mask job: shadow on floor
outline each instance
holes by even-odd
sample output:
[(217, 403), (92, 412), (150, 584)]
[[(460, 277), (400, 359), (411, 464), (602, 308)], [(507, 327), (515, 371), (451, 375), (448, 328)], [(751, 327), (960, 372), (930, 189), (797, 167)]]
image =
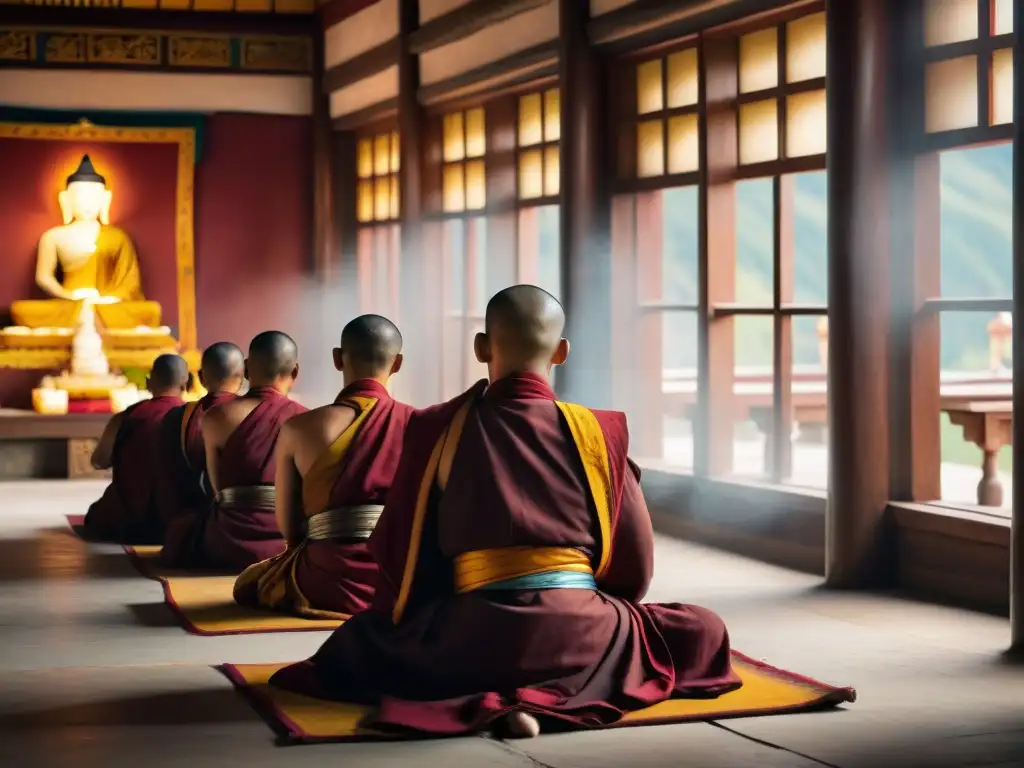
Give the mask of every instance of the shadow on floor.
[(89, 545), (68, 528), (40, 530), (30, 538), (0, 538), (0, 581), (10, 581), (91, 577), (102, 578), (143, 578), (125, 554), (120, 552), (104, 553), (90, 551)]

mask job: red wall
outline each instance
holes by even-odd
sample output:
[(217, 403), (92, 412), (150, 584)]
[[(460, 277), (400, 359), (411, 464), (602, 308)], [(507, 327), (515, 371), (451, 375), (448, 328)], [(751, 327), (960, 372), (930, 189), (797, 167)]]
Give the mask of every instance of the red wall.
[[(272, 327), (291, 332), (312, 264), (312, 162), (309, 119), (304, 117), (218, 114), (206, 118), (202, 156), (196, 170), (195, 196), (196, 302), (200, 346), (227, 339), (244, 347), (254, 334)], [(0, 255), (0, 315), (5, 313), (12, 300), (40, 295), (33, 278), (35, 251), (40, 233), (61, 222), (55, 194), (86, 151), (114, 191), (111, 220), (131, 236), (139, 253), (145, 295), (163, 304), (165, 324), (177, 327), (174, 209), (177, 147), (171, 145), (62, 142), (0, 139)], [(0, 370), (0, 407), (28, 407), (28, 387), (42, 374)]]

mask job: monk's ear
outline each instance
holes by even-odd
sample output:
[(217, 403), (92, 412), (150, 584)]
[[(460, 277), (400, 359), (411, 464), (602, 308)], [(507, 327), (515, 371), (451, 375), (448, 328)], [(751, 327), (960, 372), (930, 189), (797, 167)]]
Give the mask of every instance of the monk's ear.
[(397, 374), (400, 370), (402, 366), (403, 362), (403, 355), (400, 353), (396, 355), (396, 356), (392, 364), (390, 372), (391, 375)]
[[(205, 378), (201, 369), (198, 373), (198, 379), (200, 384), (203, 388), (208, 389), (207, 382), (206, 384)], [(192, 378), (190, 373), (190, 379)], [(191, 384), (191, 380), (190, 380), (190, 384)]]
[(491, 362), (492, 357), (489, 339), (486, 333), (476, 333), (474, 340), (474, 351), (477, 361), (484, 364)]
[(296, 363), (290, 375), (292, 380), (294, 381), (298, 378), (299, 372), (299, 365), (300, 364)]
[(250, 377), (249, 374), (248, 359), (246, 358), (244, 362), (243, 371), (244, 378), (248, 381)]
[(344, 370), (343, 351), (340, 347), (332, 349), (332, 356), (335, 369), (340, 372)]
[(565, 363), (568, 357), (570, 346), (568, 340), (564, 338), (561, 338), (551, 359), (551, 363), (556, 366), (559, 366)]

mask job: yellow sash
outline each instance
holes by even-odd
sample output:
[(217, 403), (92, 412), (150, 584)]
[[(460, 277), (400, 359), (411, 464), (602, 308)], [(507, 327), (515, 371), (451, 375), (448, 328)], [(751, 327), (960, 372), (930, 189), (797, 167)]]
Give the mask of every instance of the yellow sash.
[(326, 450), (319, 455), (302, 479), (302, 488), (303, 510), (307, 517), (322, 511), (329, 506), (330, 497), (337, 475), (337, 469), (357, 436), (363, 424), (377, 403), (377, 399), (370, 397), (350, 397), (344, 401), (358, 407), (358, 414), (352, 422), (334, 441)]

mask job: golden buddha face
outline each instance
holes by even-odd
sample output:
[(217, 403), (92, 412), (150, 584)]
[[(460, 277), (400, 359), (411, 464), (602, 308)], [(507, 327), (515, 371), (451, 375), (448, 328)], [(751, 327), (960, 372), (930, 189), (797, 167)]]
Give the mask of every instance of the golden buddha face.
[(58, 197), (64, 223), (69, 225), (72, 221), (90, 223), (97, 221), (104, 225), (109, 224), (109, 213), (112, 194), (102, 182), (88, 181), (74, 181), (67, 185), (66, 189), (60, 193)]

